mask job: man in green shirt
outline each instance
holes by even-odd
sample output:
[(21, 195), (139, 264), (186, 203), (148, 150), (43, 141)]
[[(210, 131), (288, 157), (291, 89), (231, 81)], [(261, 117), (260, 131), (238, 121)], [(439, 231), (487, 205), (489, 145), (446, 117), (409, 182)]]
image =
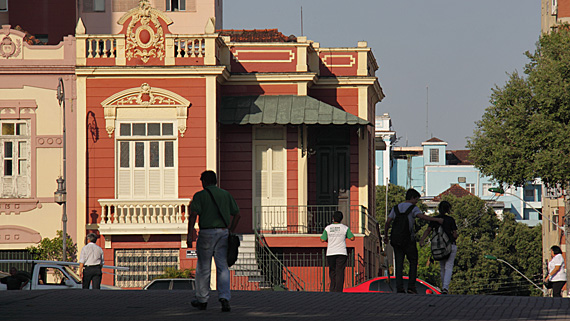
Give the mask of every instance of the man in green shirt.
[(196, 245), (196, 249), (198, 258), (195, 281), (196, 285), (196, 297), (191, 303), (194, 307), (205, 311), (209, 297), (211, 270), (211, 262), (213, 256), (216, 266), (218, 297), (221, 303), (223, 313), (231, 310), (229, 302), (231, 297), (230, 290), (230, 274), (227, 262), (228, 240), (229, 233), (234, 231), (240, 219), (239, 209), (235, 200), (230, 193), (217, 187), (217, 178), (214, 171), (205, 171), (201, 175), (203, 190), (196, 193), (193, 197), (190, 209), (190, 215), (188, 229), (188, 247), (192, 247), (194, 226), (198, 215), (199, 233)]

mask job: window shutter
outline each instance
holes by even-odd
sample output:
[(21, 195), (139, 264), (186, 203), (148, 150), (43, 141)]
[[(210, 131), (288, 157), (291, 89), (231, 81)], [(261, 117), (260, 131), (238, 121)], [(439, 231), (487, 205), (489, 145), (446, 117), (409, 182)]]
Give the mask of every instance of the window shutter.
[(149, 190), (149, 197), (151, 198), (155, 198), (159, 195), (161, 195), (161, 179), (160, 174), (161, 174), (159, 169), (153, 169), (149, 170), (149, 184), (148, 182)]
[(282, 145), (273, 145), (272, 148), (271, 163), (272, 161), (271, 176), (271, 197), (273, 201), (274, 205), (285, 205), (285, 178), (286, 174), (284, 170), (285, 166), (285, 151)]
[(143, 169), (136, 169), (134, 170), (133, 191), (133, 197), (136, 198), (141, 198), (146, 197), (146, 189), (145, 170)]
[(175, 195), (176, 189), (176, 172), (174, 168), (170, 168), (172, 169), (165, 169), (164, 172), (164, 196), (175, 197), (177, 196)]
[(127, 168), (128, 169), (119, 169), (118, 174), (118, 198), (121, 199), (126, 199), (131, 198), (131, 170)]

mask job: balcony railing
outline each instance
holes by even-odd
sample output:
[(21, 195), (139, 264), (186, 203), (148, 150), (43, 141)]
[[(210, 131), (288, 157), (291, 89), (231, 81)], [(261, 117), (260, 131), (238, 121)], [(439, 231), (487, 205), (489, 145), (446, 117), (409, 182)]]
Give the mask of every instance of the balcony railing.
[(115, 234), (151, 234), (155, 233), (164, 234), (186, 234), (190, 199), (158, 200), (131, 200), (109, 199), (100, 199), (99, 202), (102, 208), (101, 213), (101, 218), (99, 222), (99, 229), (102, 234), (110, 235)]
[[(222, 55), (230, 57), (228, 53), (223, 54), (223, 52), (228, 50), (223, 40), (216, 34), (192, 35), (181, 35), (165, 34), (164, 61), (165, 65), (215, 65), (220, 63), (230, 65), (228, 60), (218, 56)], [(76, 35), (77, 49), (77, 64), (80, 66), (122, 66), (126, 65), (128, 54), (126, 51), (126, 38), (124, 34), (110, 35), (98, 34), (100, 35), (82, 34)], [(190, 58), (186, 60), (177, 61), (178, 58)]]
[[(262, 234), (321, 234), (326, 226), (332, 223), (333, 219), (333, 213), (339, 209), (339, 205), (310, 205), (288, 206), (263, 206), (255, 207), (253, 220), (254, 224), (254, 229)], [(355, 233), (365, 233), (375, 230), (376, 221), (373, 217), (369, 215), (366, 207), (359, 205), (351, 205), (348, 211), (343, 210), (344, 217), (343, 222)]]

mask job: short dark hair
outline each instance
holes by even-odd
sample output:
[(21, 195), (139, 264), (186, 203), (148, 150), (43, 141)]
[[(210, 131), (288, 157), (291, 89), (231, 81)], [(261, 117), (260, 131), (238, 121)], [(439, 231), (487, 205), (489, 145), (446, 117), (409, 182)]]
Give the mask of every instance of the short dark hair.
[(343, 217), (343, 213), (340, 211), (335, 211), (333, 215), (333, 218), (334, 222), (340, 223), (342, 221)]
[(421, 194), (417, 191), (414, 189), (408, 189), (406, 193), (406, 200), (410, 200), (414, 198), (420, 198), (421, 196)]
[(200, 179), (206, 186), (212, 185), (216, 185), (217, 183), (217, 179), (216, 174), (214, 171), (208, 170), (203, 172), (202, 173)]
[(445, 201), (441, 201), (438, 206), (439, 215), (440, 214), (449, 214), (451, 211), (452, 206), (451, 205), (449, 202)]
[(559, 246), (555, 245), (551, 247), (552, 252), (557, 255), (558, 254), (562, 254), (561, 248)]
[(91, 242), (95, 243), (97, 239), (97, 235), (94, 233), (89, 233), (86, 237), (89, 242)]

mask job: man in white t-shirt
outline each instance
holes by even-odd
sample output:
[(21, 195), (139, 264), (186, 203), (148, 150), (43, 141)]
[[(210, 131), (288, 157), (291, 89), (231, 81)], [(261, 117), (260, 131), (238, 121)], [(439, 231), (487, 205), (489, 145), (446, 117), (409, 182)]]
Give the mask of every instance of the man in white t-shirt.
[(327, 252), (326, 254), (329, 267), (330, 288), (330, 292), (342, 292), (344, 283), (344, 271), (346, 266), (347, 258), (346, 239), (354, 241), (355, 237), (349, 228), (349, 227), (341, 223), (343, 216), (342, 212), (336, 211), (333, 215), (334, 223), (327, 226), (323, 232), (321, 238), (321, 242), (327, 242)]

